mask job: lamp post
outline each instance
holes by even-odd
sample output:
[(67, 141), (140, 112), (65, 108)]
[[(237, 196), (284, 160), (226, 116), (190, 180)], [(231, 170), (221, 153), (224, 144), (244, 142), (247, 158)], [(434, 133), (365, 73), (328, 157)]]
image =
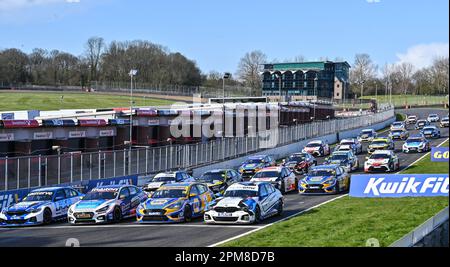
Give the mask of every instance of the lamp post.
[(316, 105), (318, 98), (317, 93), (318, 81), (318, 77), (317, 72), (314, 79), (314, 95), (316, 99), (314, 105), (314, 121), (316, 118)]
[(231, 77), (231, 73), (227, 72), (225, 72), (223, 78), (223, 104), (225, 104), (225, 81), (226, 79), (230, 79)]
[(131, 150), (132, 144), (133, 124), (133, 77), (137, 75), (138, 71), (139, 70), (133, 69), (131, 69), (129, 73), (130, 79), (130, 134), (129, 145)]

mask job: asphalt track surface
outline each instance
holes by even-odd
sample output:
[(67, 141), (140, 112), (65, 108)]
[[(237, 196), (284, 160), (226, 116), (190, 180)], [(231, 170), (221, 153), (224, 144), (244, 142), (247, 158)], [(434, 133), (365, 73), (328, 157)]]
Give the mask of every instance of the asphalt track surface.
[[(248, 232), (293, 215), (341, 196), (337, 195), (306, 196), (293, 193), (285, 195), (285, 208), (282, 216), (269, 219), (258, 225), (241, 226), (227, 225), (206, 225), (199, 219), (187, 224), (162, 224), (140, 225), (136, 223), (131, 219), (118, 224), (91, 226), (72, 226), (67, 223), (58, 223), (46, 226), (41, 226), (26, 228), (0, 228), (0, 247), (59, 247), (66, 246), (67, 239), (76, 238), (81, 246), (94, 247), (100, 246), (115, 247), (137, 246), (154, 247), (206, 247)], [(422, 154), (402, 154), (401, 149), (403, 142), (396, 142), (396, 151), (401, 161), (401, 169), (405, 168), (424, 155)], [(443, 117), (448, 114), (448, 110), (436, 109), (415, 109), (401, 112), (411, 115), (417, 115), (421, 118), (425, 118), (431, 113), (436, 113)], [(437, 146), (447, 139), (449, 134), (448, 128), (441, 129), (442, 139), (432, 140), (432, 146)], [(367, 154), (359, 155), (361, 169), (351, 174), (362, 173), (364, 160)], [(410, 130), (410, 134), (417, 134), (416, 130)], [(380, 135), (388, 135), (387, 131)], [(368, 146), (364, 145), (364, 152)], [(319, 163), (324, 159), (320, 158)]]

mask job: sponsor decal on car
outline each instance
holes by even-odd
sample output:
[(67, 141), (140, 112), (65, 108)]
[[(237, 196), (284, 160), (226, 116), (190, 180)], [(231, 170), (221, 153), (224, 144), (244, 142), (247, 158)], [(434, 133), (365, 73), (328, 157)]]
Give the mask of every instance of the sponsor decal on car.
[(350, 197), (369, 198), (387, 198), (410, 197), (428, 197), (449, 196), (449, 179), (448, 174), (410, 174), (406, 175), (396, 174), (390, 175), (353, 175), (350, 191)]

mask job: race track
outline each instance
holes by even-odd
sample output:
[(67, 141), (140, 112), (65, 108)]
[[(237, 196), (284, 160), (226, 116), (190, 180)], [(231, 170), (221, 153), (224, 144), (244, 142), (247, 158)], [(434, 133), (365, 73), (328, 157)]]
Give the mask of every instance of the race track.
[[(68, 239), (75, 238), (79, 240), (81, 246), (116, 246), (120, 247), (129, 246), (170, 247), (205, 247), (247, 232), (310, 208), (340, 196), (303, 196), (296, 193), (286, 195), (285, 209), (283, 216), (270, 219), (259, 225), (243, 226), (210, 226), (203, 224), (200, 219), (189, 224), (155, 225), (139, 225), (130, 220), (114, 225), (84, 226), (71, 226), (66, 223), (60, 223), (47, 226), (42, 226), (27, 228), (0, 228), (0, 247), (14, 246), (18, 247), (29, 246), (47, 246), (56, 247), (65, 246)], [(424, 155), (422, 154), (405, 154), (401, 153), (402, 142), (396, 142), (396, 151), (401, 161), (401, 169), (405, 168)], [(437, 113), (441, 116), (446, 116), (449, 110), (427, 109), (415, 109), (401, 112), (418, 116), (426, 119), (429, 113)], [(437, 146), (447, 139), (449, 135), (448, 128), (441, 129), (442, 139), (432, 140), (432, 146)], [(359, 155), (361, 169), (358, 173), (361, 173), (367, 153)], [(416, 130), (410, 130), (410, 134), (417, 134)], [(364, 145), (365, 152), (368, 145)], [(385, 131), (382, 135), (388, 135)], [(319, 162), (324, 160), (319, 158)]]

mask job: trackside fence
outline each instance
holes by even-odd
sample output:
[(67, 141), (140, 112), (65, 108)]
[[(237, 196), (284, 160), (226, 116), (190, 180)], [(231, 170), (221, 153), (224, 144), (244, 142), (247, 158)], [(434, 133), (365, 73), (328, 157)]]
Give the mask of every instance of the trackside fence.
[(274, 132), (268, 131), (254, 136), (222, 138), (202, 143), (182, 145), (173, 145), (161, 147), (151, 147), (110, 151), (100, 151), (92, 153), (69, 153), (51, 156), (39, 156), (0, 158), (0, 191), (52, 185), (89, 180), (131, 175), (146, 175), (168, 170), (189, 169), (229, 159), (240, 157), (267, 149), (285, 145), (304, 140), (358, 128), (365, 127), (388, 120), (395, 116), (394, 110), (390, 109), (374, 114), (355, 117), (322, 121), (281, 128)]

